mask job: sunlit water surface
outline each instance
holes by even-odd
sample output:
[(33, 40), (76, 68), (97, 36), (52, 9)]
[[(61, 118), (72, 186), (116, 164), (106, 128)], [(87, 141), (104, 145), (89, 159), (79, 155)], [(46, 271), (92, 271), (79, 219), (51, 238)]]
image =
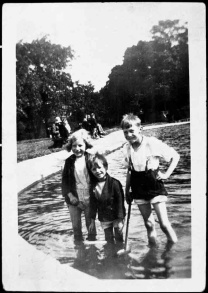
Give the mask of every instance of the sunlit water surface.
[[(128, 243), (131, 248), (131, 254), (118, 257), (116, 253), (118, 248), (107, 248), (104, 239), (104, 234), (98, 221), (96, 221), (98, 237), (98, 241), (91, 244), (87, 243), (74, 244), (72, 227), (69, 212), (65, 202), (61, 194), (61, 172), (41, 182), (19, 195), (18, 200), (18, 218), (19, 234), (26, 240), (38, 249), (55, 258), (62, 264), (66, 264), (79, 270), (101, 279), (156, 279), (179, 278), (191, 278), (191, 185), (190, 162), (190, 124), (183, 125), (144, 131), (145, 135), (153, 135), (174, 147), (180, 154), (180, 161), (176, 169), (168, 181), (166, 181), (166, 187), (169, 193), (167, 205), (169, 219), (178, 237), (179, 241), (171, 247), (167, 245), (166, 237), (161, 230), (157, 221), (156, 225), (158, 237), (158, 245), (155, 247), (148, 247), (146, 231), (143, 221), (137, 206), (133, 202), (129, 228)], [(121, 150), (118, 150), (107, 156), (109, 167), (109, 174), (121, 181), (123, 188), (125, 185), (125, 177), (126, 171), (122, 164), (123, 155)], [(83, 233), (86, 238), (87, 234), (83, 218)]]

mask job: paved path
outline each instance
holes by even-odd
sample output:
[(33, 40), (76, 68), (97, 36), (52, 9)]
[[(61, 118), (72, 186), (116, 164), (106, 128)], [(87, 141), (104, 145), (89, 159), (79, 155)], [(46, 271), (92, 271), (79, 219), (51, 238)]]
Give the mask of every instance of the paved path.
[[(23, 190), (32, 184), (54, 173), (55, 173), (63, 168), (65, 159), (70, 156), (70, 153), (65, 150), (61, 150), (63, 151), (53, 153), (45, 156), (32, 159), (28, 160), (18, 163), (18, 170), (17, 174), (18, 178), (17, 182), (18, 186), (18, 192)], [(121, 130), (109, 134), (97, 140), (93, 140), (95, 149), (102, 151), (107, 154), (121, 147), (125, 143), (125, 139), (122, 131)]]
[[(21, 237), (17, 235), (17, 241), (14, 240), (16, 237), (3, 227), (3, 233), (4, 237), (3, 246), (3, 281), (4, 289), (10, 291), (86, 291), (93, 292), (102, 291), (106, 292), (111, 291), (128, 291), (128, 285), (121, 288), (121, 286), (115, 282), (105, 283), (102, 288), (103, 282), (93, 277), (72, 268), (67, 265), (61, 264), (56, 260), (50, 256), (45, 254), (41, 251), (39, 251), (33, 246), (28, 243)], [(64, 150), (41, 157), (21, 162), (17, 164), (17, 189), (18, 193), (25, 189), (29, 186), (50, 175), (57, 172), (63, 168), (65, 159), (70, 155), (67, 151)], [(121, 129), (95, 141), (95, 148), (107, 154), (119, 148), (125, 143), (125, 138)], [(147, 126), (143, 129), (148, 129), (158, 127), (171, 126), (176, 125), (172, 123), (167, 125)], [(13, 256), (14, 250), (18, 255)], [(179, 124), (190, 123), (188, 122), (176, 123)], [(17, 210), (12, 217), (16, 214), (18, 218)], [(5, 248), (5, 243), (9, 245)], [(14, 259), (18, 259), (16, 264)]]
[[(28, 160), (18, 163), (17, 181), (18, 187), (18, 192), (23, 190), (32, 184), (52, 174), (57, 172), (63, 168), (65, 159), (71, 154), (65, 150), (61, 150), (63, 151), (53, 153), (45, 156), (32, 159)], [(123, 134), (123, 130), (119, 130), (111, 133), (97, 140), (94, 140), (94, 144), (96, 149), (102, 151), (107, 154), (112, 152), (120, 148), (126, 141)], [(158, 128), (161, 127), (168, 126), (170, 127), (175, 125), (175, 123), (168, 123), (170, 124), (152, 125), (144, 127), (144, 129)], [(181, 122), (176, 125), (188, 123), (188, 122)]]

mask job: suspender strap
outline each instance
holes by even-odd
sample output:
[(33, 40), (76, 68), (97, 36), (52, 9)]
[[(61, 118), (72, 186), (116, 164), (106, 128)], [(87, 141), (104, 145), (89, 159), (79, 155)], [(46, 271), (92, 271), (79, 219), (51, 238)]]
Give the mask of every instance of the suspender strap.
[(130, 154), (129, 161), (129, 170), (134, 170), (134, 167), (132, 161), (131, 156)]
[[(131, 156), (130, 154), (129, 159), (129, 169), (128, 167), (129, 171), (131, 170), (134, 170), (135, 171), (132, 161)], [(147, 163), (146, 161), (145, 171), (147, 172)]]

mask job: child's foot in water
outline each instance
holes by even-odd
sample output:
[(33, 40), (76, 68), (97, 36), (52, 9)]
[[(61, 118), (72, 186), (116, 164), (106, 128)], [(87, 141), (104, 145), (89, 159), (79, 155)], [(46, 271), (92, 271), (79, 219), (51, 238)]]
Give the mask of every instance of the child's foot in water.
[(97, 239), (95, 235), (88, 235), (88, 238), (87, 236), (86, 240), (91, 241), (96, 241)]
[(157, 236), (156, 231), (151, 231), (153, 232), (149, 233), (148, 238), (150, 247), (151, 246), (156, 246), (157, 244)]

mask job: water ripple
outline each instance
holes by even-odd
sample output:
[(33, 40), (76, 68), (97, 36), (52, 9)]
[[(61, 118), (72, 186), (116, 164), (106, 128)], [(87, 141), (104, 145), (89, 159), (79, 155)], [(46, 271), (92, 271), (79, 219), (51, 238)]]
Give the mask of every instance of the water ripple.
[[(73, 241), (73, 232), (68, 209), (61, 194), (61, 172), (41, 182), (19, 195), (18, 200), (18, 220), (19, 234), (31, 244), (45, 253), (50, 255), (55, 258), (62, 264), (66, 264), (98, 278), (103, 279), (156, 279), (179, 278), (191, 278), (191, 184), (190, 161), (190, 125), (186, 124), (175, 127), (160, 128), (152, 130), (146, 130), (145, 135), (153, 135), (164, 141), (175, 148), (180, 154), (180, 161), (176, 169), (169, 180), (167, 180), (166, 185), (169, 194), (167, 205), (169, 219), (179, 238), (179, 242), (172, 247), (167, 246), (166, 238), (160, 228), (156, 219), (156, 226), (159, 242), (157, 247), (153, 248), (149, 247), (147, 240), (147, 233), (143, 223), (143, 220), (137, 206), (133, 203), (130, 221), (128, 242), (131, 248), (131, 253), (123, 258), (116, 258), (112, 249), (107, 249), (105, 245), (99, 241), (93, 245), (75, 245)], [(123, 159), (121, 149), (108, 155), (109, 169), (110, 175), (121, 181), (123, 188), (125, 187), (125, 182), (126, 170), (121, 163)], [(97, 231), (99, 240), (104, 240), (104, 234), (99, 222), (96, 220)], [(83, 231), (85, 237), (87, 232), (83, 223)], [(163, 161), (162, 168), (168, 166)], [(153, 208), (153, 212), (156, 217), (155, 212)]]

